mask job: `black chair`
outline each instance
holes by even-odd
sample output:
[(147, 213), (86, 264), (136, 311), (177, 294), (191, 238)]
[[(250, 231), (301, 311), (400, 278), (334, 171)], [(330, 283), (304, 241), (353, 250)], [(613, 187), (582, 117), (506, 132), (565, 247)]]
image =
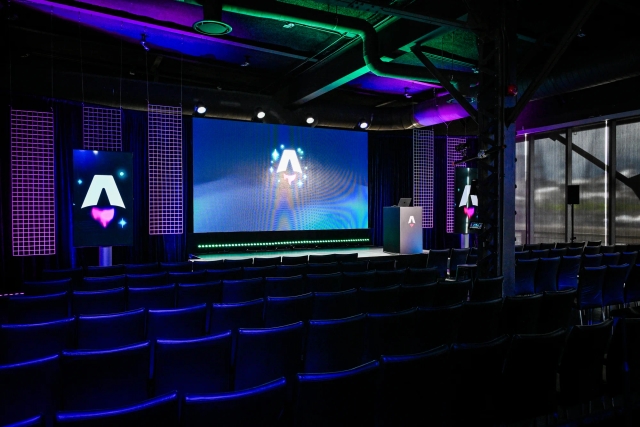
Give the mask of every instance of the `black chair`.
[(599, 267), (586, 267), (581, 270), (578, 286), (577, 301), (577, 307), (580, 312), (580, 320), (582, 325), (582, 311), (588, 309), (592, 311), (593, 308), (599, 308), (603, 306), (602, 292), (604, 280), (607, 268), (606, 266), (601, 266)]
[(122, 275), (113, 276), (97, 277), (85, 277), (82, 284), (81, 288), (77, 290), (88, 291), (96, 291), (114, 289), (126, 286), (126, 277), (123, 273)]
[(313, 303), (313, 295), (310, 293), (301, 295), (288, 297), (267, 297), (265, 305), (264, 323), (265, 327), (270, 328), (280, 326), (287, 325), (301, 321), (307, 322), (312, 317)]
[(157, 273), (139, 274), (126, 274), (126, 282), (128, 287), (138, 288), (153, 287), (162, 286), (168, 284), (168, 276), (166, 272), (155, 272)]
[(568, 327), (572, 317), (572, 311), (577, 295), (577, 288), (569, 288), (553, 292), (544, 292), (543, 297), (541, 313), (538, 322), (538, 329), (539, 333), (548, 333), (559, 329), (563, 329)]
[(384, 259), (380, 260), (378, 259), (376, 260), (372, 260), (368, 262), (368, 267), (367, 265), (368, 270), (382, 270), (387, 271), (394, 270), (395, 268), (395, 259)]
[(57, 426), (90, 427), (116, 425), (161, 425), (169, 427), (178, 427), (179, 423), (179, 401), (177, 392), (170, 392), (138, 403), (112, 409), (108, 410), (86, 411), (61, 411), (56, 414), (55, 422)]
[(614, 253), (618, 251), (618, 248), (615, 246), (617, 245), (602, 245), (601, 248), (601, 252), (599, 253), (605, 254), (610, 253)]
[(127, 301), (125, 287), (101, 291), (73, 291), (71, 298), (71, 307), (73, 315), (82, 315), (105, 314), (124, 312), (126, 308)]
[(0, 413), (0, 424), (7, 425), (35, 417), (40, 416), (46, 420), (52, 420), (55, 411), (59, 406), (59, 393), (57, 392), (60, 379), (59, 355), (52, 355), (47, 357), (14, 364), (0, 365), (0, 399), (2, 409)]
[(308, 255), (302, 255), (298, 256), (282, 256), (281, 263), (283, 265), (297, 265), (306, 264), (308, 261)]
[(540, 243), (530, 243), (528, 244), (524, 244), (524, 246), (523, 250), (525, 251), (540, 250)]
[(39, 281), (25, 281), (21, 286), (25, 296), (39, 296), (72, 292), (72, 279), (68, 278), (66, 279)]
[(536, 268), (534, 280), (534, 293), (541, 293), (547, 291), (554, 291), (558, 290), (558, 274), (561, 262), (560, 256), (555, 258), (541, 258), (538, 260), (538, 264)]
[(442, 345), (450, 345), (456, 342), (463, 316), (463, 303), (460, 303), (442, 307), (419, 307), (416, 316), (416, 351), (424, 351), (435, 348)]
[(170, 284), (179, 284), (177, 283), (188, 284), (203, 283), (209, 281), (208, 278), (207, 271), (197, 271), (195, 272), (168, 272), (167, 282)]
[(517, 334), (534, 334), (538, 332), (538, 320), (541, 314), (543, 299), (543, 293), (538, 294), (515, 296), (507, 296), (504, 301), (503, 312), (503, 332), (510, 335)]
[(129, 275), (132, 274), (150, 274), (158, 272), (160, 267), (158, 263), (153, 262), (151, 263), (128, 264), (124, 264), (125, 270), (125, 274)]
[(578, 248), (583, 249), (585, 245), (586, 242), (584, 241), (574, 241), (572, 242), (571, 242), (569, 247), (572, 248)]
[(430, 249), (429, 252), (427, 262), (427, 268), (434, 267), (438, 268), (438, 276), (441, 278), (447, 278), (447, 267), (450, 250), (448, 249), (436, 250), (438, 249)]
[(585, 246), (583, 250), (583, 255), (596, 255), (600, 253), (600, 246)]
[(176, 286), (174, 284), (149, 288), (129, 288), (127, 294), (127, 307), (130, 311), (138, 308), (155, 309), (171, 309), (176, 307)]
[(284, 264), (276, 266), (276, 271), (269, 277), (286, 277), (303, 276), (307, 274), (307, 264), (303, 264), (289, 265)]
[(276, 265), (271, 266), (249, 267), (243, 267), (243, 275), (244, 279), (250, 279), (259, 278), (263, 279), (266, 277), (273, 276), (276, 270)]
[(537, 259), (521, 260), (517, 260), (515, 268), (515, 283), (514, 285), (515, 295), (523, 295), (535, 293), (535, 277), (537, 265), (539, 260)]
[(566, 255), (569, 256), (575, 256), (579, 255), (581, 256), (583, 252), (583, 247), (581, 246), (577, 246), (579, 247), (571, 247), (567, 248)]
[(454, 394), (450, 414), (452, 418), (452, 425), (464, 426), (469, 425), (494, 425), (497, 418), (497, 398), (500, 393), (500, 380), (509, 342), (509, 336), (503, 335), (491, 341), (479, 343), (453, 344), (452, 349), (452, 365)]
[(91, 351), (63, 351), (60, 363), (63, 381), (62, 387), (63, 409), (68, 410), (91, 410), (108, 409), (142, 401), (148, 398), (147, 384), (149, 373), (149, 343), (145, 342), (131, 346), (105, 350)]
[(343, 272), (342, 289), (351, 289), (353, 288), (358, 289), (362, 287), (375, 287), (375, 271), (366, 271), (364, 272)]
[(435, 297), (438, 287), (437, 281), (432, 283), (429, 283), (413, 285), (402, 285), (400, 291), (400, 300), (398, 309), (403, 310), (415, 307), (431, 307), (434, 305)]
[(240, 267), (224, 270), (206, 270), (206, 274), (205, 276), (206, 282), (218, 281), (227, 280), (240, 280), (244, 278), (243, 269)]
[(306, 274), (325, 274), (340, 273), (340, 266), (337, 262), (317, 263), (311, 263), (311, 262), (307, 264), (307, 269)]
[(541, 249), (535, 250), (535, 249), (530, 251), (530, 259), (539, 258), (548, 258), (550, 250), (548, 249)]
[(514, 335), (509, 346), (503, 369), (503, 382), (501, 388), (502, 394), (499, 400), (501, 405), (501, 416), (506, 423), (546, 414), (556, 408), (556, 380), (557, 370), (566, 335), (564, 330), (559, 330), (548, 334), (520, 335)]
[(280, 264), (281, 262), (281, 257), (279, 256), (277, 257), (257, 257), (253, 259), (253, 267), (260, 267), (275, 266)]
[(241, 268), (246, 267), (251, 267), (253, 264), (253, 259), (251, 258), (234, 258), (232, 259), (224, 259), (223, 267), (221, 268), (225, 269), (229, 269), (241, 267)]
[(283, 277), (267, 277), (264, 284), (265, 294), (267, 296), (273, 296), (280, 297), (300, 295), (304, 294), (306, 290), (305, 282), (302, 275), (297, 276)]
[(320, 320), (313, 320), (309, 321), (304, 360), (304, 372), (333, 372), (353, 368), (363, 363), (365, 352), (365, 338), (366, 318), (364, 314), (354, 316), (342, 319)]
[(410, 354), (415, 351), (415, 332), (416, 308), (412, 308), (407, 310), (390, 313), (367, 313), (366, 341), (366, 354), (365, 359), (370, 360), (379, 359), (381, 355), (399, 355)]
[(393, 356), (385, 355), (381, 356), (381, 366), (378, 407), (383, 425), (388, 426), (406, 426), (417, 425), (418, 419), (426, 423), (423, 425), (443, 425), (448, 416), (448, 407), (451, 396), (451, 359), (449, 349), (445, 346), (441, 346), (426, 352)]
[(369, 288), (363, 287), (358, 290), (358, 298), (360, 311), (364, 313), (389, 313), (397, 310), (400, 294), (400, 285), (395, 285), (378, 288)]
[(555, 249), (556, 245), (555, 242), (551, 243), (551, 242), (547, 243), (540, 243), (540, 250), (544, 250), (546, 249), (548, 250)]
[(504, 277), (502, 276), (491, 278), (477, 278), (473, 284), (469, 299), (476, 302), (481, 301), (495, 300), (502, 297), (503, 293), (503, 285)]
[(84, 350), (97, 350), (108, 349), (136, 344), (145, 341), (145, 313), (144, 309), (139, 309), (121, 313), (85, 316), (83, 315), (78, 316), (77, 327), (77, 348)]
[(624, 295), (624, 287), (628, 274), (630, 266), (626, 263), (621, 265), (612, 265), (608, 266), (603, 283), (603, 287), (602, 294), (603, 304), (602, 308), (609, 307), (613, 305), (624, 304), (625, 300)]
[(439, 273), (437, 267), (427, 268), (415, 268), (409, 267), (406, 272), (405, 277), (403, 284), (420, 284), (436, 282), (439, 278)]
[[(338, 260), (335, 254), (318, 255), (310, 254), (308, 257), (308, 263), (311, 264), (332, 263), (336, 263)], [(356, 253), (356, 257), (357, 259), (357, 255)]]
[(0, 325), (0, 364), (13, 364), (42, 358), (57, 354), (66, 349), (76, 348), (76, 319), (72, 317), (66, 319), (43, 323), (20, 325)]
[(339, 372), (317, 373), (302, 373), (297, 375), (296, 391), (293, 423), (294, 427), (319, 426), (325, 426), (333, 424), (338, 420), (340, 425), (355, 427), (374, 426), (376, 402), (376, 383), (379, 365), (377, 361), (372, 361), (363, 365)]
[(222, 302), (222, 281), (215, 281), (196, 284), (179, 284), (177, 287), (177, 298), (176, 307), (181, 308), (190, 307), (205, 303), (209, 305), (213, 303), (218, 303)]
[(558, 257), (562, 257), (566, 255), (567, 253), (567, 248), (557, 248), (553, 249), (550, 249), (549, 252), (549, 257), (551, 258)]
[(587, 241), (586, 246), (587, 247), (597, 247), (601, 246), (602, 241), (600, 240), (598, 241)]
[(367, 271), (368, 261), (340, 261), (340, 268), (342, 273), (351, 272), (363, 272)]
[(307, 289), (311, 292), (337, 292), (341, 290), (342, 278), (342, 274), (338, 272), (330, 274), (307, 274), (306, 279), (307, 285)]
[(153, 368), (153, 375), (156, 394), (177, 390), (181, 396), (186, 393), (213, 393), (231, 390), (231, 369), (232, 341), (231, 332), (227, 331), (221, 334), (208, 337), (184, 340), (158, 340), (155, 344)]
[(570, 247), (571, 243), (569, 242), (556, 242), (555, 248), (558, 249), (565, 249)]
[(607, 382), (606, 386), (608, 395), (613, 396), (623, 393), (625, 389), (625, 383), (627, 380), (632, 392), (636, 392), (640, 390), (640, 318), (623, 318), (616, 319), (612, 337), (607, 353), (606, 362), (606, 378)]
[(475, 343), (489, 341), (499, 336), (500, 332), (500, 326), (503, 303), (502, 297), (500, 299), (478, 302), (468, 302), (463, 304), (462, 316), (456, 342), (461, 343)]
[(519, 252), (515, 252), (515, 259), (516, 261), (521, 260), (529, 260), (530, 258), (530, 251), (523, 251)]
[(69, 303), (67, 291), (56, 294), (33, 296), (10, 296), (7, 302), (7, 322), (15, 324), (42, 323), (65, 319), (69, 317)]
[(84, 277), (101, 277), (122, 275), (125, 274), (125, 266), (121, 264), (116, 265), (106, 266), (87, 266)]
[(557, 288), (558, 290), (577, 289), (578, 285), (578, 276), (581, 264), (581, 256), (563, 256), (561, 259), (560, 266), (558, 270)]
[(628, 304), (635, 302), (640, 301), (640, 264), (636, 264), (631, 267), (630, 271), (625, 284), (625, 303)]
[(514, 251), (517, 252), (523, 252), (524, 250), (524, 244), (519, 244), (521, 245), (516, 244), (514, 248)]
[(148, 310), (146, 323), (147, 329), (147, 339), (153, 342), (158, 339), (169, 340), (198, 338), (206, 335), (207, 306), (204, 303), (199, 305), (185, 308), (172, 309), (166, 310)]
[(335, 255), (335, 259), (336, 261), (341, 263), (348, 262), (354, 262), (358, 260), (358, 253), (347, 253), (341, 254), (343, 253), (339, 253)]
[(209, 330), (209, 335), (216, 335), (224, 332), (230, 330), (235, 334), (239, 328), (257, 328), (263, 326), (263, 322), (264, 300), (261, 298), (256, 300), (239, 303), (230, 303), (212, 304), (210, 313)]
[(222, 303), (237, 303), (249, 301), (264, 297), (265, 288), (264, 285), (264, 280), (261, 278), (251, 278), (253, 279), (231, 280), (224, 280), (222, 283)]
[(379, 271), (376, 271), (374, 283), (376, 287), (384, 287), (402, 284), (404, 282), (405, 270), (391, 270), (389, 271), (383, 270)]
[(292, 383), (295, 374), (301, 371), (303, 342), (305, 329), (302, 321), (296, 323), (271, 328), (255, 329), (239, 329), (235, 355), (235, 384), (234, 389), (239, 390), (253, 387), (284, 377)]
[(192, 272), (192, 266), (193, 262), (187, 261), (181, 262), (161, 262), (159, 263), (161, 271), (170, 272)]
[(61, 280), (69, 278), (72, 280), (72, 289), (74, 290), (79, 288), (82, 284), (82, 280), (84, 276), (84, 271), (82, 267), (76, 267), (78, 268), (58, 269), (43, 269), (41, 275), (41, 279), (46, 281), (51, 280)]
[(611, 265), (618, 265), (619, 263), (620, 255), (619, 251), (614, 253), (606, 253), (602, 254), (603, 258), (602, 259), (602, 265), (610, 266)]
[(223, 262), (224, 264), (224, 260), (219, 260), (205, 261), (200, 260), (192, 262), (192, 271), (215, 270), (220, 270), (224, 269)]
[(560, 396), (562, 405), (574, 405), (578, 403), (586, 403), (593, 399), (603, 395), (603, 368), (605, 360), (605, 353), (608, 347), (612, 333), (613, 321), (608, 320), (599, 324), (588, 326), (574, 326), (568, 336), (558, 371), (561, 394)]
[(283, 416), (286, 397), (286, 381), (284, 377), (269, 383), (249, 389), (236, 391), (204, 394), (187, 394), (184, 398), (181, 410), (181, 426), (188, 427), (206, 427), (211, 425), (213, 419), (219, 426), (278, 426)]
[(468, 300), (468, 296), (471, 289), (471, 279), (456, 281), (443, 281), (439, 282), (436, 288), (436, 292), (434, 304), (436, 306), (442, 306), (454, 304), (460, 302), (464, 302)]
[(358, 303), (358, 297), (356, 288), (338, 292), (315, 292), (313, 297), (312, 314), (311, 319), (317, 320), (338, 319), (353, 316), (360, 313)]
[(451, 251), (449, 263), (449, 277), (456, 277), (457, 271), (457, 266), (460, 264), (464, 264), (467, 262), (467, 258), (470, 250), (469, 248), (452, 248)]
[(638, 255), (638, 251), (634, 251), (630, 252), (622, 252), (620, 256), (619, 263), (620, 264), (628, 264), (631, 266), (635, 265)]

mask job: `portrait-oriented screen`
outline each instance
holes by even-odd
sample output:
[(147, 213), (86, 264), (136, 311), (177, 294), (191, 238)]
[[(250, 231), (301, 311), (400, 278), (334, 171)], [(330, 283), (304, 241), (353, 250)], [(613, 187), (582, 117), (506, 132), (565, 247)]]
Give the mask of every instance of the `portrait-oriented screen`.
[(208, 119), (193, 119), (193, 231), (197, 233), (214, 232), (358, 229), (368, 228), (368, 177), (367, 134), (363, 132), (310, 128)]
[(455, 198), (456, 202), (454, 224), (454, 233), (466, 234), (476, 232), (477, 229), (470, 228), (470, 223), (479, 221), (478, 210), (477, 182), (478, 174), (476, 168), (471, 168), (457, 167), (455, 170), (455, 181), (456, 193)]
[(133, 153), (83, 150), (73, 150), (73, 224), (74, 246), (80, 247), (87, 246), (124, 246), (133, 244)]

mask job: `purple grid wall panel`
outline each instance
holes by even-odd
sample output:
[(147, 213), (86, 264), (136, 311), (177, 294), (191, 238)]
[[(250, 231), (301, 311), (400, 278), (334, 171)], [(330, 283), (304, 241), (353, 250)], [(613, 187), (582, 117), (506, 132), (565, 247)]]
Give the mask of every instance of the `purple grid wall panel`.
[(420, 129), (413, 129), (413, 173), (414, 177), (413, 202), (413, 206), (418, 206), (423, 208), (423, 228), (433, 228), (434, 196), (434, 133), (432, 130)]
[(446, 218), (446, 229), (447, 233), (453, 233), (454, 227), (455, 201), (455, 167), (466, 167), (466, 163), (462, 163), (454, 166), (453, 162), (461, 160), (463, 157), (463, 153), (455, 150), (455, 147), (460, 144), (467, 143), (466, 138), (459, 138), (447, 137), (447, 195)]
[(14, 256), (50, 255), (55, 254), (56, 239), (55, 230), (54, 136), (53, 113), (31, 111), (11, 110), (11, 172), (12, 252)]
[(182, 138), (182, 108), (148, 104), (148, 148), (149, 190), (149, 235), (168, 234), (183, 234), (183, 217)]
[(83, 148), (87, 150), (108, 151), (122, 151), (121, 110), (119, 109), (92, 107), (83, 107)]

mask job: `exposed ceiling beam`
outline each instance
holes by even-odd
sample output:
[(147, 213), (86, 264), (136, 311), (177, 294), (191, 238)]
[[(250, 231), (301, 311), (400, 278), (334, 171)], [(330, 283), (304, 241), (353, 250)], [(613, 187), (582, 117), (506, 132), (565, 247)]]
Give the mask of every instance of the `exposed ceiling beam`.
[(447, 62), (451, 62), (457, 65), (468, 67), (478, 67), (478, 61), (473, 59), (464, 57), (437, 49), (426, 46), (420, 46), (419, 49), (423, 53), (428, 57), (439, 59)]

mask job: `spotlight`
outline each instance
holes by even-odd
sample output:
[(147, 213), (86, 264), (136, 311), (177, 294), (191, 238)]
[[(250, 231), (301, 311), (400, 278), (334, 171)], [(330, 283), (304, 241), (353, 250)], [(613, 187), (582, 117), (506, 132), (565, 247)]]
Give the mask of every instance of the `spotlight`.
[(367, 129), (370, 125), (369, 121), (368, 121), (365, 119), (361, 119), (358, 124), (358, 128), (362, 129), (363, 130)]
[(265, 111), (259, 108), (257, 109), (256, 110), (255, 115), (258, 119), (262, 119), (266, 117), (266, 115)]
[(203, 20), (195, 22), (193, 25), (194, 30), (202, 34), (218, 36), (227, 34), (232, 31), (232, 27), (222, 21), (222, 2), (214, 0), (195, 0), (203, 6)]
[(199, 101), (195, 103), (194, 110), (197, 114), (201, 115), (203, 115), (206, 113), (207, 109), (205, 105), (201, 102)]
[(407, 99), (411, 99), (412, 97), (413, 96), (409, 93), (409, 89), (410, 88), (406, 87), (404, 89), (404, 95)]
[(145, 51), (149, 51), (149, 48), (146, 43), (146, 34), (142, 33), (141, 36), (140, 44), (144, 49)]
[(314, 117), (310, 115), (308, 115), (305, 120), (307, 124), (313, 124), (315, 121)]

